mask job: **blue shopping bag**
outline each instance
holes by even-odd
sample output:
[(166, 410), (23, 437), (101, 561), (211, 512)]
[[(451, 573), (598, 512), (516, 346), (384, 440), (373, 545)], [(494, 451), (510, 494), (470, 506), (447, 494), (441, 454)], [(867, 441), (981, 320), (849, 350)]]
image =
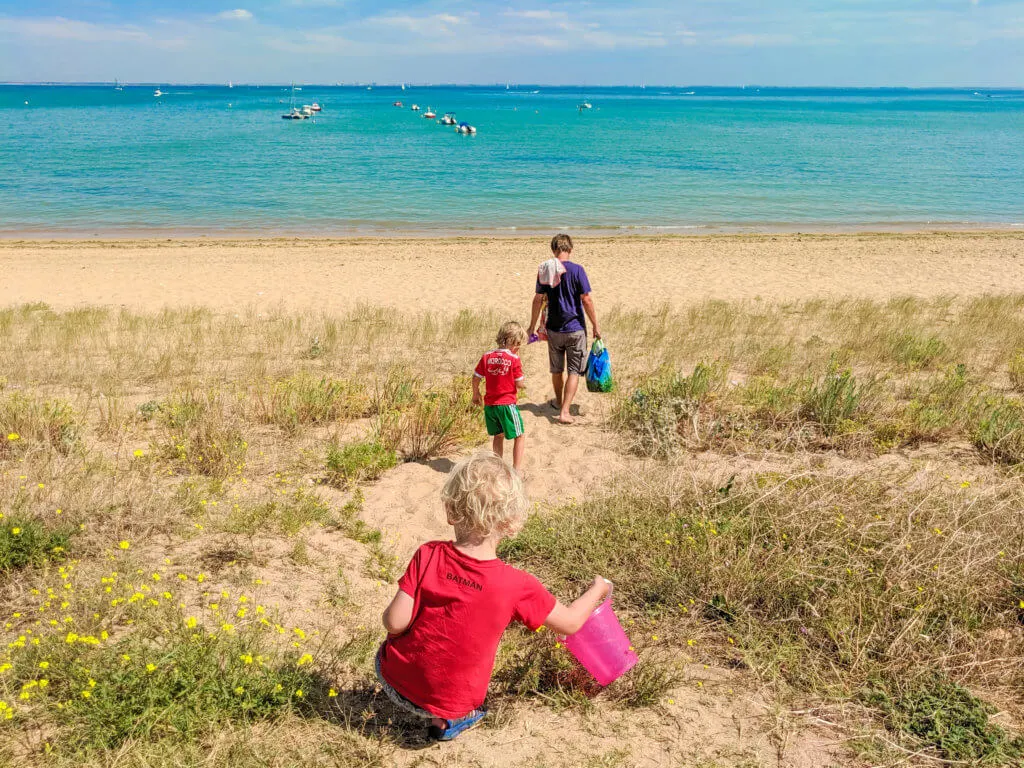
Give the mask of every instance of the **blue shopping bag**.
[(586, 372), (586, 385), (589, 392), (610, 392), (614, 387), (610, 358), (607, 348), (602, 340), (595, 340), (588, 357)]

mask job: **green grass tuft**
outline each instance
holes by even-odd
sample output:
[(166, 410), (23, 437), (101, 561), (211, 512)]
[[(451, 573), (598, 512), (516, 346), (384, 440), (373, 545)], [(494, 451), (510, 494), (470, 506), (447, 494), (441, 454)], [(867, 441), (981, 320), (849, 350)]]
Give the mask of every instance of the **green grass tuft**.
[(341, 446), (333, 445), (328, 447), (326, 459), (326, 480), (333, 486), (346, 487), (354, 483), (377, 480), (383, 473), (397, 465), (398, 457), (394, 449), (389, 448), (374, 440), (365, 440)]

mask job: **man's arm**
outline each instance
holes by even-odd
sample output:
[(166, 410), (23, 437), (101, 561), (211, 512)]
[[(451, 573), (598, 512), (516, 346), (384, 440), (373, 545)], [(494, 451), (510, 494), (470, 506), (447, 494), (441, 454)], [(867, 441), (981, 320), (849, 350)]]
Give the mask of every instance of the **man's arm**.
[(474, 374), (472, 382), (472, 387), (473, 393), (472, 402), (476, 405), (481, 405), (483, 401), (480, 388), (481, 379), (478, 375)]
[(528, 334), (532, 335), (535, 331), (543, 306), (545, 295), (541, 293), (536, 293), (532, 303), (531, 314), (531, 318), (528, 330)]
[(590, 322), (593, 329), (593, 335), (595, 339), (601, 339), (602, 336), (596, 314), (595, 306), (591, 294), (587, 293), (581, 297), (584, 310)]

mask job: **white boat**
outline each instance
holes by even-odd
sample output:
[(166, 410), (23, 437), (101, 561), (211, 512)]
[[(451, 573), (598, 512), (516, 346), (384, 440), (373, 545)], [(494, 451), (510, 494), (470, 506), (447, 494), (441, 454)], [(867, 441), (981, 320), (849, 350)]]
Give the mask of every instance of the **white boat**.
[(410, 108), (413, 111), (420, 111), (420, 108), (418, 104), (412, 104)]
[(123, 91), (123, 87), (117, 79), (115, 79), (115, 83), (114, 88), (115, 91)]
[(303, 105), (301, 109), (301, 114), (306, 117), (311, 117), (313, 114), (313, 110), (311, 105)]
[(456, 132), (461, 134), (468, 135), (474, 135), (477, 131), (475, 127), (468, 124), (469, 123), (461, 122), (455, 129)]
[(440, 121), (441, 125), (456, 125), (457, 123), (454, 112), (449, 112), (444, 114)]
[(154, 97), (160, 97), (164, 95), (162, 91), (158, 88), (159, 89), (156, 89), (154, 93)]
[(227, 85), (228, 88), (231, 89), (233, 88), (233, 84), (230, 80)]
[(314, 102), (311, 106), (311, 111), (315, 113), (320, 112), (322, 111), (322, 107), (318, 102), (314, 101)]
[(311, 106), (307, 105), (300, 109), (295, 106), (295, 97), (294, 92), (301, 89), (295, 87), (293, 83), (289, 112), (280, 116), (284, 119), (289, 120), (297, 120), (308, 119), (312, 114)]
[(591, 109), (593, 108), (591, 103), (587, 101), (583, 101), (579, 106), (579, 110), (581, 111), (587, 109)]
[(423, 113), (422, 117), (426, 119), (433, 119), (437, 117), (436, 113), (432, 109), (432, 108), (428, 106), (427, 110)]
[(403, 107), (403, 102), (399, 100), (400, 101), (397, 101), (393, 102), (393, 106), (396, 107)]
[(401, 89), (402, 91), (406, 90), (406, 87), (404, 83), (401, 84)]

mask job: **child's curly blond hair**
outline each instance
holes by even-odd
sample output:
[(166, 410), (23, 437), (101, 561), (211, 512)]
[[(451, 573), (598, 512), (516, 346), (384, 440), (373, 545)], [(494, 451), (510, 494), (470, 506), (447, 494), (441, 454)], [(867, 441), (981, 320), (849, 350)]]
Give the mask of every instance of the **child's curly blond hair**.
[(521, 347), (528, 341), (528, 336), (521, 324), (515, 321), (507, 321), (500, 327), (496, 338), (496, 342), (501, 349), (511, 349), (517, 347)]
[(463, 460), (454, 466), (442, 490), (441, 497), (450, 524), (464, 532), (486, 537), (496, 533), (503, 537), (515, 535), (524, 525), (528, 511), (528, 503), (519, 474), (495, 454), (490, 452), (482, 452)]

